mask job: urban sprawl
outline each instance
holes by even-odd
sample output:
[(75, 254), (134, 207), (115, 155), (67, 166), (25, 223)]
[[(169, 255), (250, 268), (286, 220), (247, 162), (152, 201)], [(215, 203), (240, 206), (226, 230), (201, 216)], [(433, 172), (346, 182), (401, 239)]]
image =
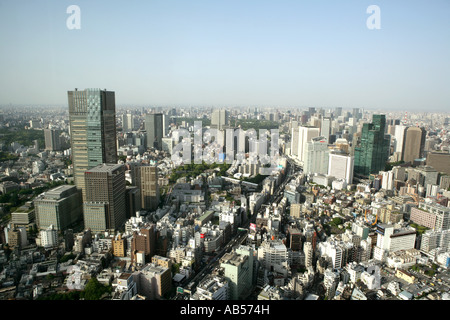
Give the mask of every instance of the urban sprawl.
[(41, 106), (2, 106), (0, 117), (0, 300), (416, 300), (450, 300), (450, 115), (430, 112), (374, 111), (361, 108), (322, 108), (208, 107), (116, 106), (116, 92), (97, 89), (75, 89), (67, 92), (68, 105), (59, 107)]

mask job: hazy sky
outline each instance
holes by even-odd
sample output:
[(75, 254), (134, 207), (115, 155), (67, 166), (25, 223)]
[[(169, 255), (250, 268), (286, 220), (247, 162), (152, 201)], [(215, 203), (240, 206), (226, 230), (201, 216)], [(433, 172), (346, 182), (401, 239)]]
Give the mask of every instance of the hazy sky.
[[(115, 0), (48, 0), (0, 0), (0, 104), (67, 104), (67, 91), (76, 88), (105, 88), (116, 92), (116, 104), (160, 105), (277, 106), (355, 107), (411, 110), (448, 111), (450, 107), (450, 0), (416, 1), (312, 0), (308, 1), (262, 0), (185, 0), (179, 1)], [(65, 11), (69, 5), (79, 5), (81, 16), (79, 30), (69, 30), (65, 23), (70, 15)], [(381, 29), (369, 30), (365, 21), (372, 15), (365, 11), (371, 5), (377, 5), (381, 11)]]

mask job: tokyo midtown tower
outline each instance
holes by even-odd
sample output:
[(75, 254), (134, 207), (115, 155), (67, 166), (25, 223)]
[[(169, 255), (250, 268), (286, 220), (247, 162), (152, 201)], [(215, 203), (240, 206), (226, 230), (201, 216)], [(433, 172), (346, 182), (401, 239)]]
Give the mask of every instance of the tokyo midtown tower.
[(103, 163), (117, 163), (116, 129), (115, 110), (115, 92), (97, 89), (86, 89), (82, 91), (75, 89), (75, 91), (68, 91), (69, 114), (72, 156), (75, 184), (77, 188), (82, 189), (83, 201), (86, 197), (84, 172)]

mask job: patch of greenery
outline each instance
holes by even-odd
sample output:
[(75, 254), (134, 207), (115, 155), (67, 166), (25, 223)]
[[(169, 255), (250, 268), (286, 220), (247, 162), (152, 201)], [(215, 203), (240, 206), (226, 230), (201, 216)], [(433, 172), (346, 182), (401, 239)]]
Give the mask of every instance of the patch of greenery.
[(240, 119), (236, 121), (236, 126), (240, 126), (242, 130), (255, 129), (259, 135), (259, 129), (264, 129), (268, 130), (273, 129), (279, 129), (279, 123), (275, 121), (266, 120), (250, 119)]
[(45, 146), (44, 130), (26, 129), (19, 127), (15, 127), (13, 128), (6, 128), (0, 129), (0, 136), (1, 136), (0, 140), (4, 142), (4, 144), (9, 145), (13, 142), (17, 142), (25, 146), (30, 146), (34, 145), (34, 140), (37, 140), (41, 149)]
[(429, 230), (429, 228), (413, 223), (411, 223), (410, 226), (414, 228), (414, 230), (415, 228), (418, 235), (422, 235), (424, 233), (428, 230)]
[(18, 159), (19, 157), (15, 155), (8, 152), (0, 152), (0, 162), (2, 162), (12, 160), (14, 161)]
[(172, 173), (169, 178), (169, 182), (174, 183), (178, 179), (184, 177), (195, 177), (208, 170), (212, 169), (219, 168), (220, 170), (217, 175), (224, 175), (226, 171), (232, 165), (223, 163), (223, 164), (218, 163), (208, 164), (202, 161), (202, 164), (198, 164), (192, 163), (177, 167)]
[(97, 278), (92, 277), (86, 285), (84, 290), (80, 291), (73, 291), (65, 293), (55, 293), (48, 295), (44, 295), (37, 298), (37, 300), (100, 300), (104, 294), (111, 294), (112, 290), (112, 286), (106, 286), (98, 282)]

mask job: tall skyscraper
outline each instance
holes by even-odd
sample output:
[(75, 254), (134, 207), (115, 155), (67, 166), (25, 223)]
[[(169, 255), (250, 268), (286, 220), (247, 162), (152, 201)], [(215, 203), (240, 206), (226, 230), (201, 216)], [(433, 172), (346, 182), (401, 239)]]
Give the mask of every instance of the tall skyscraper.
[(163, 113), (153, 113), (145, 115), (145, 128), (147, 135), (147, 147), (149, 148), (153, 147), (158, 150), (162, 150), (162, 137), (164, 136)]
[(306, 144), (303, 157), (304, 163), (303, 169), (304, 173), (312, 173), (327, 174), (328, 170), (329, 154), (328, 144), (326, 138), (322, 136), (311, 139)]
[(158, 183), (158, 168), (155, 166), (138, 166), (139, 181), (138, 185), (141, 191), (141, 203), (142, 209), (152, 211), (156, 210), (159, 204), (160, 199), (160, 195)]
[(60, 151), (61, 149), (60, 130), (50, 129), (44, 129), (45, 149), (51, 151)]
[(117, 157), (116, 133), (115, 112), (115, 92), (97, 89), (88, 89), (81, 91), (77, 90), (68, 92), (69, 116), (70, 124), (72, 157), (74, 172), (75, 185), (82, 190), (83, 198), (85, 200), (85, 187), (84, 172), (102, 163), (117, 163)]
[(125, 223), (126, 219), (125, 196), (126, 189), (125, 176), (125, 166), (122, 164), (101, 164), (85, 172), (86, 194), (86, 199), (84, 203), (84, 219), (85, 229), (89, 228), (95, 232), (99, 232), (109, 230), (117, 230)]
[(132, 114), (128, 113), (124, 113), (122, 116), (122, 123), (123, 131), (124, 133), (133, 131), (134, 127), (134, 118)]
[(330, 140), (331, 128), (331, 118), (324, 117), (321, 121), (321, 131), (320, 135), (325, 137), (327, 140), (328, 141)]
[(224, 110), (215, 110), (212, 112), (211, 121), (211, 128), (221, 130), (223, 130), (227, 128), (229, 124), (229, 115), (228, 111)]
[(424, 148), (426, 137), (426, 132), (424, 128), (414, 127), (409, 127), (406, 131), (403, 156), (402, 157), (403, 162), (409, 162), (413, 163), (415, 159), (421, 158), (423, 155)]
[[(294, 136), (291, 139), (292, 143), (291, 144), (291, 153), (295, 156), (297, 156), (302, 163), (304, 160), (303, 155), (304, 157), (304, 151), (306, 147), (307, 142), (311, 141), (312, 138), (318, 137), (320, 133), (320, 129), (316, 127), (300, 126), (302, 127), (298, 127), (298, 138)], [(293, 130), (293, 135), (297, 134), (297, 130)]]
[(394, 138), (395, 136), (395, 147), (394, 152), (396, 152), (400, 153), (400, 160), (402, 157), (402, 153), (403, 155), (405, 142), (406, 131), (408, 128), (407, 126), (401, 125), (395, 125)]
[(372, 123), (364, 123), (362, 130), (360, 144), (356, 146), (354, 155), (355, 159), (355, 168), (354, 173), (366, 176), (370, 175), (372, 173), (377, 173), (384, 169), (389, 156), (390, 138), (385, 136), (385, 128), (386, 122), (385, 115), (377, 115), (373, 115)]

